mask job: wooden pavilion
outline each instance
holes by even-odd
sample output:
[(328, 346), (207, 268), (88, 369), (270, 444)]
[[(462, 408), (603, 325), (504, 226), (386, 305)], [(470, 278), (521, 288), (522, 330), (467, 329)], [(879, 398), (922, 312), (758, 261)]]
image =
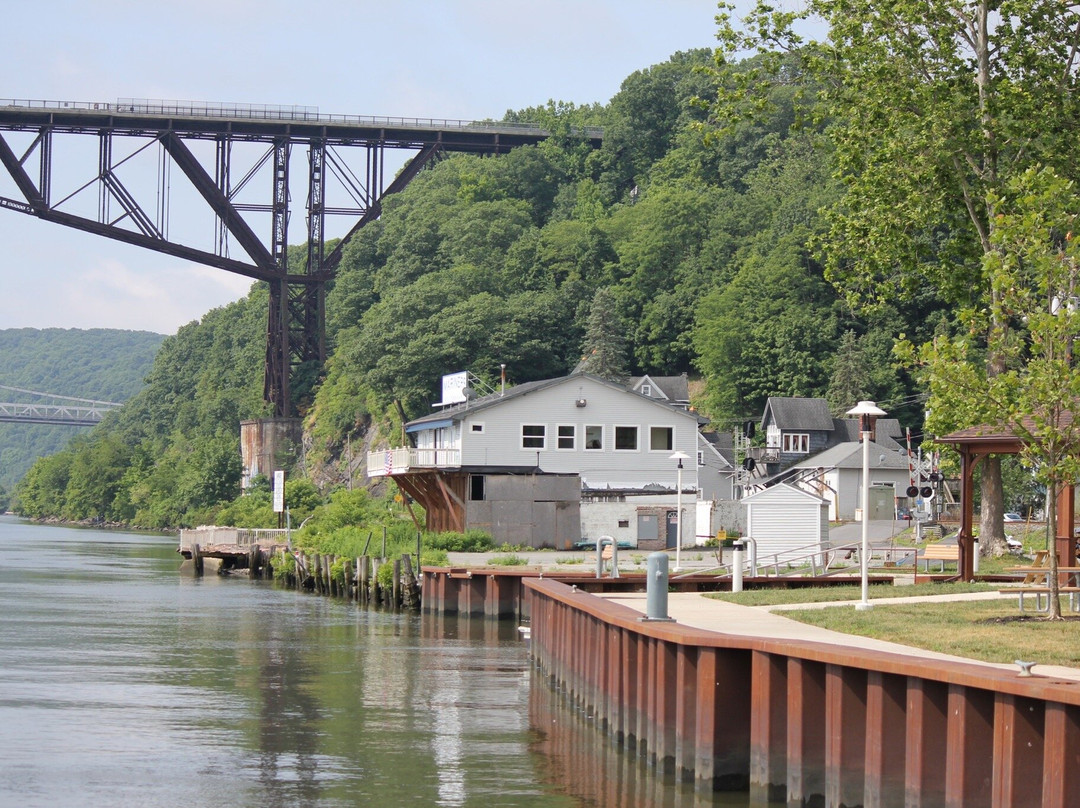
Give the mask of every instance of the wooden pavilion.
[[(958, 567), (959, 577), (964, 581), (974, 580), (973, 501), (973, 486), (974, 472), (979, 463), (989, 455), (1021, 454), (1023, 441), (1012, 433), (999, 431), (989, 426), (977, 426), (955, 432), (934, 441), (952, 447), (958, 451), (961, 457), (961, 524), (958, 539), (960, 549)], [(1058, 495), (1055, 534), (1055, 549), (1060, 567), (1074, 566), (1074, 485), (1062, 487)]]

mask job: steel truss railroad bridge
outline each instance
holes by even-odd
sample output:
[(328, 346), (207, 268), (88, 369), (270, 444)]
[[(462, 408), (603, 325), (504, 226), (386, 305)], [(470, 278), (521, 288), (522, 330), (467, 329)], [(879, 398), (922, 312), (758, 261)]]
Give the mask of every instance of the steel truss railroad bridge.
[[(379, 216), (383, 199), (400, 190), (442, 152), (460, 152), (495, 155), (544, 140), (549, 133), (533, 125), (465, 121), (320, 115), (315, 108), (119, 99), (115, 104), (0, 99), (0, 160), (24, 198), (0, 197), (0, 207), (267, 282), (270, 291), (264, 394), (278, 418), (295, 416), (289, 380), (297, 367), (325, 362), (324, 286), (334, 275), (345, 246), (365, 225)], [(194, 189), (195, 204), (208, 205), (215, 221), (212, 247), (170, 237), (169, 224), (173, 198), (172, 168), (178, 169)], [(293, 147), (306, 147), (306, 255), (299, 266), (291, 266), (289, 257), (290, 177), (294, 172)], [(81, 148), (80, 162), (82, 178), (54, 189), (58, 142), (97, 140), (96, 149)], [(130, 166), (153, 155), (157, 169), (157, 183), (144, 194), (130, 178)], [(324, 232), (327, 216), (350, 217), (351, 229), (328, 251)], [(387, 185), (385, 178), (387, 148), (417, 152)], [(602, 139), (600, 129), (577, 133), (596, 147)], [(248, 218), (262, 218), (265, 226), (260, 237)], [(229, 254), (233, 243), (245, 253), (240, 258)], [(343, 204), (330, 203), (331, 191), (343, 197)]]
[(97, 425), (110, 410), (120, 407), (120, 403), (77, 398), (48, 393), (43, 393), (4, 385), (0, 385), (0, 390), (35, 396), (51, 400), (56, 403), (0, 403), (0, 423), (20, 423), (75, 426), (83, 427)]

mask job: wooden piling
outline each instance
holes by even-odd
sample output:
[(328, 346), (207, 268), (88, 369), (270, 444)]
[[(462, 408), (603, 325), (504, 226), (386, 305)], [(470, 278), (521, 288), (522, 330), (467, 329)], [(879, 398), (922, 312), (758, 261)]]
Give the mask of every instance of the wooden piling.
[(402, 606), (409, 609), (418, 608), (418, 587), (415, 574), (413, 572), (411, 559), (408, 555), (402, 556), (403, 584)]
[(402, 564), (400, 559), (395, 559), (392, 566), (393, 574), (391, 592), (391, 601), (393, 608), (397, 609), (401, 602), (401, 574)]
[(192, 547), (192, 554), (193, 568), (195, 576), (202, 576), (204, 569), (203, 560), (199, 544), (195, 543)]

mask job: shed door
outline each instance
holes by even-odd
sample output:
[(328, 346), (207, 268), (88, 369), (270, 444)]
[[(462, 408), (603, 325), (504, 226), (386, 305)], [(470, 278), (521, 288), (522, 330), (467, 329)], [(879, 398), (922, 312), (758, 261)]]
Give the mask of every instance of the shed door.
[(667, 526), (666, 537), (666, 548), (670, 549), (675, 548), (678, 542), (678, 520), (677, 511), (673, 510), (667, 512), (666, 519)]
[(890, 486), (872, 486), (869, 490), (870, 519), (875, 520), (892, 520), (895, 514), (894, 499), (894, 488)]
[(646, 514), (638, 514), (638, 541), (654, 541), (659, 538), (658, 519), (657, 515), (644, 513)]

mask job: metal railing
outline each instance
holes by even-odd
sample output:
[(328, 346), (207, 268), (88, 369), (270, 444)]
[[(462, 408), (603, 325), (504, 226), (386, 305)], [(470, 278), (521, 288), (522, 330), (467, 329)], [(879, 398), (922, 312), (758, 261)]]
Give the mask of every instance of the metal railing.
[(180, 552), (190, 551), (196, 543), (202, 548), (219, 545), (246, 547), (257, 545), (267, 547), (274, 545), (290, 545), (290, 530), (284, 529), (248, 529), (229, 527), (204, 527), (195, 529), (185, 529), (180, 531)]
[(367, 472), (368, 477), (388, 476), (403, 473), (419, 468), (455, 468), (461, 465), (461, 449), (431, 448), (397, 448), (368, 453)]
[[(742, 564), (744, 570), (748, 570), (751, 577), (777, 577), (810, 575), (814, 577), (836, 574), (859, 566), (860, 541), (823, 547), (817, 542), (784, 550), (764, 556), (753, 555)], [(916, 555), (916, 548), (879, 547), (870, 549), (870, 559), (879, 558), (885, 562), (895, 561), (897, 556), (902, 558)], [(720, 577), (732, 576), (734, 570), (732, 564), (721, 564), (709, 570), (696, 570), (686, 574), (696, 575), (713, 573)]]
[[(470, 130), (482, 129), (486, 131), (536, 135), (546, 135), (547, 131), (535, 123), (495, 121), (490, 120), (478, 121), (457, 119), (346, 115), (342, 114), (320, 114), (317, 106), (281, 105), (119, 98), (115, 103), (21, 99), (0, 99), (0, 106), (63, 111), (109, 112), (122, 115), (139, 114), (212, 118), (294, 121), (349, 125), (441, 130), (451, 129)], [(571, 128), (573, 133), (592, 138), (602, 138), (603, 127)]]

